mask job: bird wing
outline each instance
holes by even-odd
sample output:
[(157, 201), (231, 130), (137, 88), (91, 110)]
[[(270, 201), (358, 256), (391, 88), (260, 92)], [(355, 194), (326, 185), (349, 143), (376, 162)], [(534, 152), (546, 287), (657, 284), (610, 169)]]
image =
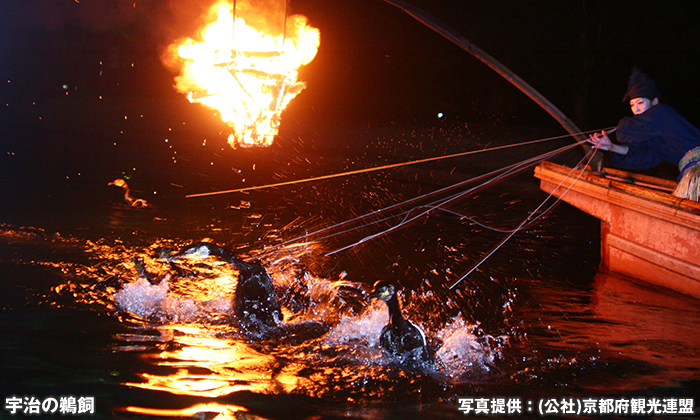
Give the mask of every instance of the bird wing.
[(421, 329), (412, 322), (408, 321), (407, 331), (402, 335), (402, 345), (406, 350), (410, 350), (419, 347), (423, 347), (427, 346), (427, 341), (425, 335)]

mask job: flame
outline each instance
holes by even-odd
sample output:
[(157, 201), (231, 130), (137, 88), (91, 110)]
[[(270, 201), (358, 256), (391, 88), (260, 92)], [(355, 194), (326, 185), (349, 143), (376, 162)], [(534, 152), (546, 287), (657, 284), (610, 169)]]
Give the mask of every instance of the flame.
[[(320, 44), (320, 31), (308, 25), (306, 17), (299, 15), (284, 17), (279, 25), (269, 24), (270, 18), (260, 31), (246, 23), (244, 17), (251, 22), (265, 20), (259, 16), (262, 12), (254, 10), (249, 6), (237, 4), (235, 20), (233, 7), (228, 0), (221, 0), (210, 8), (211, 21), (201, 31), (197, 40), (187, 38), (176, 44), (171, 45), (170, 52), (181, 65), (180, 75), (175, 78), (177, 90), (186, 94), (189, 100), (216, 109), (233, 131), (228, 140), (231, 146), (270, 146), (278, 131), (282, 112), (291, 100), (305, 88), (306, 84), (297, 80), (297, 69), (313, 60)], [(246, 16), (240, 17), (241, 12), (248, 12)]]

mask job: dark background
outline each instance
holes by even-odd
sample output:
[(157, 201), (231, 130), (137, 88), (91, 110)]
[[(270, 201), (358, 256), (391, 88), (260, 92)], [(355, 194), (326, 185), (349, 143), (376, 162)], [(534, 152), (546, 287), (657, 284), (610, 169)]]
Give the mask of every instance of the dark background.
[[(617, 1), (547, 0), (528, 2), (504, 0), (482, 1), (452, 0), (410, 0), (412, 4), (439, 19), (514, 71), (586, 130), (614, 124), (627, 110), (621, 103), (630, 69), (636, 64), (656, 80), (664, 98), (694, 122), (700, 119), (696, 98), (700, 92), (697, 67), (700, 62), (700, 3), (692, 1)], [(432, 118), (439, 112), (465, 120), (525, 124), (552, 124), (549, 118), (530, 100), (479, 61), (394, 6), (379, 0), (292, 0), (288, 11), (308, 16), (311, 25), (320, 28), (322, 43), (315, 61), (301, 70), (301, 77), (310, 87), (290, 106), (294, 118), (385, 121)], [(33, 0), (4, 2), (1, 29), (0, 94), (8, 108), (23, 100), (39, 100), (48, 96), (68, 93), (93, 97), (97, 95), (185, 100), (172, 90), (174, 71), (161, 63), (165, 47), (182, 36), (192, 36), (202, 21), (198, 16), (208, 8), (210, 1)]]
[[(316, 59), (300, 70), (300, 78), (309, 84), (284, 112), (278, 145), (266, 150), (233, 151), (225, 144), (229, 130), (211, 110), (190, 103), (172, 87), (177, 71), (164, 64), (165, 49), (177, 39), (194, 36), (211, 2), (187, 0), (31, 0), (3, 2), (0, 6), (0, 172), (5, 206), (19, 194), (33, 197), (89, 189), (98, 195), (113, 178), (126, 177), (133, 181), (132, 188), (152, 198), (228, 188), (330, 173), (359, 167), (348, 164), (332, 166), (333, 151), (379, 135), (366, 129), (401, 127), (387, 136), (404, 136), (408, 127), (475, 127), (502, 129), (506, 127), (535, 127), (563, 131), (558, 123), (536, 104), (483, 63), (393, 5), (380, 0), (290, 0), (288, 12), (306, 15), (311, 25), (320, 29), (321, 43)], [(412, 4), (440, 20), (511, 69), (569, 116), (584, 131), (613, 126), (630, 111), (622, 101), (631, 67), (637, 65), (656, 80), (663, 97), (692, 122), (700, 124), (700, 33), (700, 2), (690, 1), (612, 1), (548, 0), (529, 2), (505, 0), (410, 0)], [(365, 166), (383, 163), (372, 150), (356, 154), (366, 158)], [(268, 165), (268, 179), (254, 178)], [(297, 169), (285, 169), (294, 160)]]
[[(187, 0), (0, 0), (0, 221), (7, 243), (3, 300), (10, 340), (12, 376), (37, 384), (37, 372), (56, 365), (50, 386), (72, 380), (79, 390), (110, 377), (116, 369), (134, 373), (151, 370), (137, 352), (115, 361), (115, 333), (125, 327), (114, 318), (65, 314), (79, 303), (73, 288), (65, 288), (66, 309), (36, 313), (34, 291), (74, 284), (104, 296), (98, 272), (86, 276), (73, 267), (88, 267), (115, 250), (121, 267), (123, 256), (165, 240), (188, 242), (208, 237), (239, 250), (259, 252), (277, 240), (355, 217), (552, 149), (551, 144), (423, 165), (251, 193), (189, 199), (185, 195), (312, 177), (566, 134), (555, 120), (490, 68), (397, 8), (380, 0), (290, 0), (290, 12), (304, 14), (321, 33), (321, 45), (315, 60), (299, 71), (308, 86), (284, 112), (279, 139), (267, 149), (231, 149), (225, 142), (230, 131), (211, 110), (191, 103), (173, 88), (175, 73), (161, 61), (167, 46), (182, 37), (194, 35), (210, 2)], [(639, 306), (636, 291), (606, 305), (617, 309), (609, 333), (601, 333), (598, 297), (620, 294), (592, 282), (599, 262), (599, 221), (569, 206), (563, 206), (508, 243), (457, 288), (456, 297), (426, 300), (431, 318), (436, 302), (445, 302), (443, 315), (461, 307), (488, 332), (523, 327), (534, 345), (520, 350), (506, 374), (469, 381), (464, 393), (441, 382), (427, 411), (454, 410), (446, 396), (495, 389), (498, 395), (518, 395), (526, 385), (532, 394), (596, 389), (615, 394), (626, 388), (651, 396), (661, 384), (675, 383), (657, 392), (677, 396), (696, 391), (697, 382), (674, 383), (697, 373), (672, 352), (693, 354), (695, 343), (666, 342), (662, 333), (679, 322), (661, 317), (631, 323), (617, 315), (659, 312), (652, 304)], [(656, 80), (664, 98), (691, 121), (700, 125), (698, 54), (699, 1), (410, 0), (495, 57), (548, 98), (585, 131), (611, 126), (630, 111), (622, 101), (631, 67), (636, 64)], [(320, 258), (308, 268), (312, 274), (347, 270), (353, 280), (395, 279), (408, 291), (458, 278), (504, 237), (441, 212), (422, 222), (332, 258)], [(457, 211), (497, 227), (515, 228), (543, 197), (530, 171), (454, 204)], [(124, 377), (111, 380), (98, 400), (152, 406), (154, 396), (123, 387)], [(135, 195), (156, 205), (154, 210), (133, 210), (124, 205), (119, 189), (106, 184), (118, 177), (126, 177)], [(366, 235), (362, 230), (321, 243), (330, 250)], [(80, 343), (61, 352), (43, 338), (50, 328), (52, 341)], [(376, 386), (401, 391), (405, 385), (380, 379)], [(84, 339), (84, 332), (107, 325), (96, 338)], [(354, 385), (340, 387), (339, 397), (358, 391)], [(283, 394), (284, 410), (300, 401)], [(268, 401), (243, 395), (242, 405)], [(406, 417), (404, 408), (390, 402), (389, 409)], [(636, 359), (649, 348), (653, 363)], [(431, 395), (410, 377), (408, 383)]]

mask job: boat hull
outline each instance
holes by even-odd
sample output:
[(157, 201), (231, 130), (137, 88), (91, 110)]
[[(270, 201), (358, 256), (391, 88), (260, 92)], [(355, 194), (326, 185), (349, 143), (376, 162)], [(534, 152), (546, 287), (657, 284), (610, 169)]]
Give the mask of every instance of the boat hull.
[[(549, 162), (542, 162), (535, 170), (535, 176), (540, 179), (540, 186), (542, 190), (560, 198), (564, 201), (601, 220), (601, 270), (617, 273), (677, 291), (700, 299), (700, 203), (682, 199), (672, 196), (673, 182), (626, 172), (606, 169), (606, 176), (600, 176), (589, 171), (573, 171), (569, 168)], [(652, 184), (661, 190), (649, 189)]]

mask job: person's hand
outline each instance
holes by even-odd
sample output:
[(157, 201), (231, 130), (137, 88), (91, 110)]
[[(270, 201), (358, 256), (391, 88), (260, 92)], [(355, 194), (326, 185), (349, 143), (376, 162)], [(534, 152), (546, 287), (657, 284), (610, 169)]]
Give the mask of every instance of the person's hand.
[(604, 130), (602, 132), (593, 134), (594, 135), (589, 136), (588, 142), (594, 145), (592, 146), (601, 150), (609, 151), (613, 149), (613, 144), (609, 138)]

